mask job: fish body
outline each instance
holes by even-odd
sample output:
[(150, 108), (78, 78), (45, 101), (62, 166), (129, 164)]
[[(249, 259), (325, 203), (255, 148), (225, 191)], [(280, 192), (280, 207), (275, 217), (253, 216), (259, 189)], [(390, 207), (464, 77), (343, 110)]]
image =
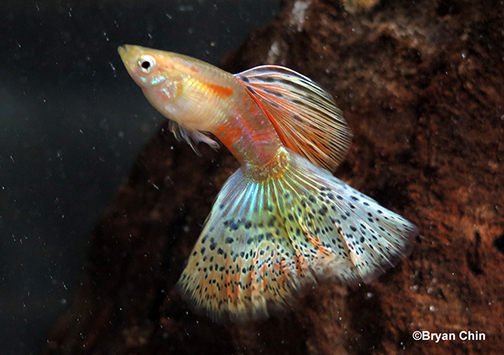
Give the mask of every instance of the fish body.
[[(267, 164), (277, 153), (282, 144), (276, 131), (266, 115), (251, 98), (245, 89), (233, 75), (198, 60), (178, 54), (132, 46), (121, 48), (121, 53), (128, 53), (128, 58), (138, 58), (138, 60), (126, 61), (128, 70), (153, 106), (178, 125), (174, 129), (178, 133), (195, 141), (211, 141), (201, 132), (210, 132), (225, 144), (246, 170), (252, 173)], [(139, 59), (144, 66), (151, 65), (151, 72), (147, 74), (145, 68), (138, 64)]]
[(330, 95), (308, 78), (289, 69), (277, 66), (262, 66), (233, 75), (196, 59), (178, 54), (129, 45), (118, 49), (128, 71), (153, 106), (171, 121), (171, 128), (177, 137), (185, 139), (196, 150), (197, 143), (202, 141), (214, 147), (219, 145), (205, 134), (209, 131), (224, 144), (240, 162), (241, 166), (225, 183), (214, 204), (178, 284), (184, 295), (196, 308), (214, 319), (240, 321), (265, 317), (272, 309), (284, 309), (293, 303), (295, 293), (304, 287), (322, 280), (336, 277), (347, 283), (370, 282), (412, 251), (412, 239), (419, 233), (415, 226), (397, 214), (382, 207), (375, 201), (347, 185), (330, 173), (344, 158), (350, 145), (351, 133)]

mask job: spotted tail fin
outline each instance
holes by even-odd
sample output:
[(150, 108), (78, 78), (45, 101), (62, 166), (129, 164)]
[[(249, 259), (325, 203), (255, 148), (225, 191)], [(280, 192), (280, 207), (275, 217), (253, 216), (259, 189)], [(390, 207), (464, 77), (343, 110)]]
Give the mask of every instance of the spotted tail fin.
[(322, 279), (337, 277), (347, 283), (360, 281), (369, 282), (409, 254), (412, 249), (411, 239), (417, 235), (417, 228), (400, 216), (382, 207), (370, 198), (360, 193), (294, 152), (284, 150), (288, 164), (281, 176), (261, 182), (251, 181), (240, 169), (230, 177), (220, 193), (179, 281), (179, 286), (188, 300), (200, 310), (215, 319), (228, 319), (239, 321), (268, 316), (268, 310), (285, 308), (293, 302), (293, 295), (301, 288)]

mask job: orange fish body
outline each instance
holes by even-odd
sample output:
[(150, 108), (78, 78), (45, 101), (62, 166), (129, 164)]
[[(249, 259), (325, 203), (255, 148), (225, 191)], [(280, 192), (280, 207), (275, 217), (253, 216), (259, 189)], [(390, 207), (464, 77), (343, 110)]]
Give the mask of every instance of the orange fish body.
[(173, 122), (171, 128), (177, 138), (183, 138), (194, 148), (200, 140), (216, 148), (217, 143), (204, 134), (208, 131), (221, 140), (241, 163), (241, 168), (230, 177), (221, 190), (179, 281), (179, 287), (190, 302), (212, 318), (242, 321), (268, 316), (268, 310), (281, 309), (292, 304), (296, 291), (319, 280), (337, 277), (346, 283), (369, 282), (412, 251), (412, 239), (419, 233), (414, 225), (342, 182), (326, 170), (335, 168), (345, 156), (350, 144), (351, 133), (330, 95), (309, 79), (289, 69), (276, 66), (262, 66), (234, 75), (187, 56), (135, 46), (122, 46), (119, 52), (128, 71), (153, 106)]

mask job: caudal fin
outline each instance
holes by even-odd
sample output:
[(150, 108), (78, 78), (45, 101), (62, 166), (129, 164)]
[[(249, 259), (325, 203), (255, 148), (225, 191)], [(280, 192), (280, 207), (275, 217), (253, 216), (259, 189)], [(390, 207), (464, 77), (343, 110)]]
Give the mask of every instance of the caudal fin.
[(284, 151), (290, 162), (281, 177), (259, 182), (251, 181), (240, 169), (230, 177), (220, 193), (179, 281), (179, 286), (188, 300), (200, 310), (215, 319), (228, 319), (239, 321), (268, 316), (268, 310), (283, 308), (291, 304), (295, 291), (308, 284), (312, 284), (321, 279), (336, 277), (347, 283), (359, 281), (369, 282), (412, 251), (412, 239), (419, 233), (415, 226), (400, 216), (380, 206), (372, 199), (362, 194), (294, 152)]

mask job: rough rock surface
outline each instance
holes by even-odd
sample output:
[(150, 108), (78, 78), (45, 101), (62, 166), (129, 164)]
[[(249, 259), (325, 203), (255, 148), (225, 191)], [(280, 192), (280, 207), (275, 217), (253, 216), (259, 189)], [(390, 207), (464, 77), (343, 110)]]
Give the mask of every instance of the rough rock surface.
[[(164, 127), (141, 152), (127, 184), (119, 188), (114, 202), (99, 221), (90, 248), (78, 300), (51, 335), (44, 354), (298, 354), (500, 354), (504, 348), (503, 326), (504, 272), (504, 56), (503, 3), (496, 1), (459, 1), (441, 0), (411, 1), (351, 1), (288, 1), (275, 23), (257, 32), (235, 53), (226, 58), (225, 68), (236, 71), (268, 62), (285, 65), (308, 75), (333, 94), (354, 132), (354, 142), (347, 160), (339, 168), (335, 175), (417, 224), (422, 229), (412, 256), (368, 286), (348, 288), (336, 283), (321, 285), (300, 298), (300, 307), (284, 316), (245, 325), (218, 325), (189, 311), (174, 287), (219, 188), (238, 165), (225, 148), (218, 152), (201, 146), (202, 157), (197, 157), (185, 143), (177, 143)], [(412, 335), (415, 330), (456, 334), (455, 341), (414, 341)], [(459, 331), (484, 332), (486, 340), (462, 341)]]

